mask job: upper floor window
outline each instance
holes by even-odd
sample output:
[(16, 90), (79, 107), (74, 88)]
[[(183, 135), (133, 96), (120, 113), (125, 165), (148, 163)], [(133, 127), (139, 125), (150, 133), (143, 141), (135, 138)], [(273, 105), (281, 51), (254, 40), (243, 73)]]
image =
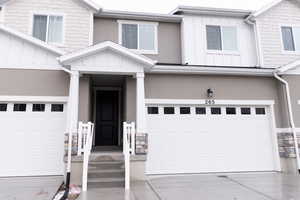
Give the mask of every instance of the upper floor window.
[(142, 53), (149, 54), (156, 54), (157, 52), (157, 23), (145, 22), (123, 21), (119, 21), (120, 25), (119, 40), (120, 44), (125, 47), (131, 49), (137, 50)]
[(45, 15), (34, 15), (33, 18), (33, 29), (32, 33), (33, 37), (37, 38), (43, 41), (50, 43), (57, 43), (59, 44), (63, 43), (63, 16)]
[(209, 50), (228, 51), (238, 51), (237, 38), (237, 31), (236, 27), (226, 26), (207, 25), (206, 28), (207, 48)]
[(284, 27), (281, 27), (282, 36), (283, 46), (285, 51), (300, 51), (300, 27), (282, 26)]

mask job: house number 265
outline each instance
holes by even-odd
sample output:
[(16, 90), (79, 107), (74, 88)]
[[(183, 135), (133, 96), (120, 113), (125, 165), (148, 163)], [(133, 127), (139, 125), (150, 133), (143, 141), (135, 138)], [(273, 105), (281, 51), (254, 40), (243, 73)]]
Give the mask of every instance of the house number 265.
[(215, 104), (215, 100), (207, 99), (206, 101), (205, 99), (205, 104), (210, 105), (214, 105)]

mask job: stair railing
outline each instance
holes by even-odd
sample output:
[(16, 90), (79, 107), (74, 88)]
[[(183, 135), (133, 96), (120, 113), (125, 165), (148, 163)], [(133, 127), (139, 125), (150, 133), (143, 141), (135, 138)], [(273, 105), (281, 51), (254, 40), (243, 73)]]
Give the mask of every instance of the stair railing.
[(87, 191), (87, 185), (88, 173), (89, 157), (91, 153), (93, 139), (94, 131), (94, 124), (90, 122), (89, 122), (85, 124), (81, 122), (79, 122), (78, 135), (78, 155), (82, 155), (83, 152), (83, 165), (82, 184), (82, 189), (83, 191)]
[(128, 190), (130, 189), (130, 155), (135, 153), (135, 124), (134, 122), (130, 123), (124, 122), (123, 125), (123, 151), (125, 163), (125, 189)]

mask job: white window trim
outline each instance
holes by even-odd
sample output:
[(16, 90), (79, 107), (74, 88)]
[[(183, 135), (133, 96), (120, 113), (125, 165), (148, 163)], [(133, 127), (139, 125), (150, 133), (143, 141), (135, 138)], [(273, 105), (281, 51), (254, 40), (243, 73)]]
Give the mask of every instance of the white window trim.
[[(204, 29), (205, 35), (204, 33), (206, 49), (207, 54), (218, 54), (225, 55), (223, 54), (234, 55), (240, 55), (239, 40), (239, 30), (237, 26), (235, 25), (229, 25), (211, 24), (205, 24), (205, 31)], [(214, 50), (208, 49), (207, 42), (207, 31), (206, 27), (208, 26), (219, 26), (221, 30), (221, 36), (222, 50)], [(224, 46), (223, 41), (223, 27), (230, 27), (235, 28), (236, 32), (237, 51), (236, 49), (235, 51), (225, 50), (223, 48)]]
[(137, 41), (138, 49), (130, 49), (133, 51), (142, 54), (154, 54), (152, 55), (158, 54), (158, 27), (159, 23), (157, 22), (136, 21), (126, 20), (118, 20), (118, 40), (120, 45), (122, 45), (122, 25), (125, 24), (134, 24), (139, 26), (140, 25), (154, 25), (154, 50), (145, 50), (139, 49), (139, 27), (137, 30)]
[(55, 103), (53, 102), (62, 103), (68, 102), (68, 96), (0, 96), (0, 102), (38, 102), (42, 103), (43, 102), (48, 102)]
[(279, 28), (280, 38), (281, 49), (281, 53), (285, 55), (300, 55), (300, 49), (298, 50), (296, 50), (296, 48), (294, 38), (294, 32), (293, 35), (293, 39), (294, 43), (295, 51), (289, 51), (284, 49), (283, 37), (282, 32), (282, 27), (291, 27), (293, 32), (294, 27), (295, 28), (300, 28), (300, 25), (292, 24), (280, 24)]
[[(65, 47), (65, 24), (66, 14), (64, 13), (49, 12), (45, 12), (41, 11), (42, 12), (36, 11), (31, 13), (30, 18), (29, 34), (32, 36), (33, 35), (33, 31), (34, 17), (36, 15), (42, 15), (47, 16), (47, 25), (46, 36), (46, 40), (45, 42), (52, 45), (59, 47)], [(48, 36), (49, 18), (51, 16), (58, 16), (63, 18), (62, 26), (62, 43), (48, 42)]]

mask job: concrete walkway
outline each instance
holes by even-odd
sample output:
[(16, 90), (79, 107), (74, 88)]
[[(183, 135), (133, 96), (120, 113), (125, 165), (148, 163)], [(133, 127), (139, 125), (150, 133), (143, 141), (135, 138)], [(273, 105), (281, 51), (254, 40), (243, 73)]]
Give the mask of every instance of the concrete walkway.
[(79, 198), (79, 200), (95, 200), (99, 199), (112, 200), (193, 200), (205, 199), (214, 200), (296, 200), (300, 199), (300, 176), (294, 175), (287, 175), (276, 173), (259, 173), (255, 174), (237, 174), (224, 176), (212, 175), (191, 175), (183, 176), (153, 177), (147, 182), (136, 182), (132, 183), (131, 192), (127, 195), (122, 188), (106, 189), (91, 189), (84, 193)]
[(0, 200), (52, 200), (60, 185), (62, 184), (63, 180), (63, 176), (51, 176), (47, 177), (22, 177), (4, 178), (0, 178)]

